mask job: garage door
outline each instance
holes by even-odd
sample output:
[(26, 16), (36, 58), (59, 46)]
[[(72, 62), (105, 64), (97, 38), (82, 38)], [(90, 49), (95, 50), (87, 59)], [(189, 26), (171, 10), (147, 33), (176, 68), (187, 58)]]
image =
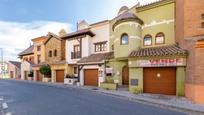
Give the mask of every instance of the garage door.
[(42, 81), (42, 76), (38, 70), (37, 73), (37, 81)]
[(56, 70), (56, 82), (63, 83), (64, 83), (64, 70)]
[(94, 86), (98, 86), (98, 69), (85, 69), (84, 72), (84, 85)]
[(169, 95), (175, 95), (176, 93), (176, 69), (174, 68), (144, 68), (144, 92), (147, 93), (166, 94)]

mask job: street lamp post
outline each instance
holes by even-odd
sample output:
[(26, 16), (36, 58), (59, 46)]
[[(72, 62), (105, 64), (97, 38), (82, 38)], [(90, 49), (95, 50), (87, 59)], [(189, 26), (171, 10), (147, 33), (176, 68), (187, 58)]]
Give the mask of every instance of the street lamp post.
[(3, 79), (3, 73), (4, 69), (3, 65), (4, 67), (3, 58), (3, 48), (0, 48), (1, 52), (1, 71), (2, 77)]

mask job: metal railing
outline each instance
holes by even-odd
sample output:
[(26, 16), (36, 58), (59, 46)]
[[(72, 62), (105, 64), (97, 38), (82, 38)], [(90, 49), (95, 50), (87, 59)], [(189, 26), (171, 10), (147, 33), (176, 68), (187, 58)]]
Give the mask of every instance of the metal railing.
[(76, 59), (81, 58), (81, 52), (71, 52), (71, 59)]

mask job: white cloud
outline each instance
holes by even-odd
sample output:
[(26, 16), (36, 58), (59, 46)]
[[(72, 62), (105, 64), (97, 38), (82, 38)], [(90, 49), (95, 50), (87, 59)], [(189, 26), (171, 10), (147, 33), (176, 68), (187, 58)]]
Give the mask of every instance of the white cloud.
[(0, 22), (0, 48), (3, 48), (4, 50), (4, 59), (8, 61), (9, 60), (18, 60), (17, 58), (17, 54), (21, 52), (21, 51), (29, 46), (31, 42), (30, 40), (33, 38), (34, 38), (45, 35), (49, 32), (54, 32), (52, 33), (58, 34), (58, 33), (60, 29), (64, 29), (68, 31), (71, 31), (72, 25), (67, 23), (58, 22), (48, 21), (36, 21), (28, 23), (11, 22), (1, 21)]
[[(58, 22), (48, 21), (37, 21), (25, 23), (13, 22), (0, 21), (0, 48), (3, 48), (4, 50), (4, 59), (9, 60), (18, 60), (17, 55), (19, 53), (24, 49), (28, 47), (32, 38), (34, 38), (45, 35), (49, 32), (53, 32), (53, 33), (57, 34), (59, 30), (63, 28), (64, 29), (70, 31), (71, 31), (72, 25), (67, 23)], [(104, 7), (100, 10), (105, 11), (100, 13), (101, 17), (106, 17), (109, 19), (111, 19), (116, 16), (118, 11), (120, 8), (120, 7), (125, 5), (129, 7), (131, 7), (135, 5), (139, 2), (142, 4), (145, 4), (153, 2), (159, 0), (110, 0), (107, 2), (107, 6), (109, 7)], [(25, 13), (23, 9), (21, 9), (23, 14)], [(3, 1), (7, 1), (9, 0), (5, 0)]]
[(139, 1), (140, 5), (148, 4), (156, 1), (160, 1), (158, 0), (121, 0), (121, 4), (126, 5), (130, 7), (131, 7), (135, 5), (136, 5)]

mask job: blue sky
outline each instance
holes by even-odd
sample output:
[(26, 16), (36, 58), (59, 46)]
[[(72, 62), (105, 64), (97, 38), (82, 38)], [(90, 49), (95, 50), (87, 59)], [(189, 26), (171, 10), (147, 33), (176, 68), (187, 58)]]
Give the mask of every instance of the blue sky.
[(49, 31), (57, 34), (60, 29), (65, 29), (69, 32), (75, 30), (76, 24), (79, 20), (85, 19), (88, 23), (92, 23), (107, 19), (110, 19), (116, 16), (118, 11), (121, 6), (125, 5), (131, 7), (138, 3), (145, 4), (156, 0), (0, 0), (0, 48), (4, 48), (4, 60), (18, 60), (17, 54), (24, 49), (30, 45), (30, 39), (47, 34)]

